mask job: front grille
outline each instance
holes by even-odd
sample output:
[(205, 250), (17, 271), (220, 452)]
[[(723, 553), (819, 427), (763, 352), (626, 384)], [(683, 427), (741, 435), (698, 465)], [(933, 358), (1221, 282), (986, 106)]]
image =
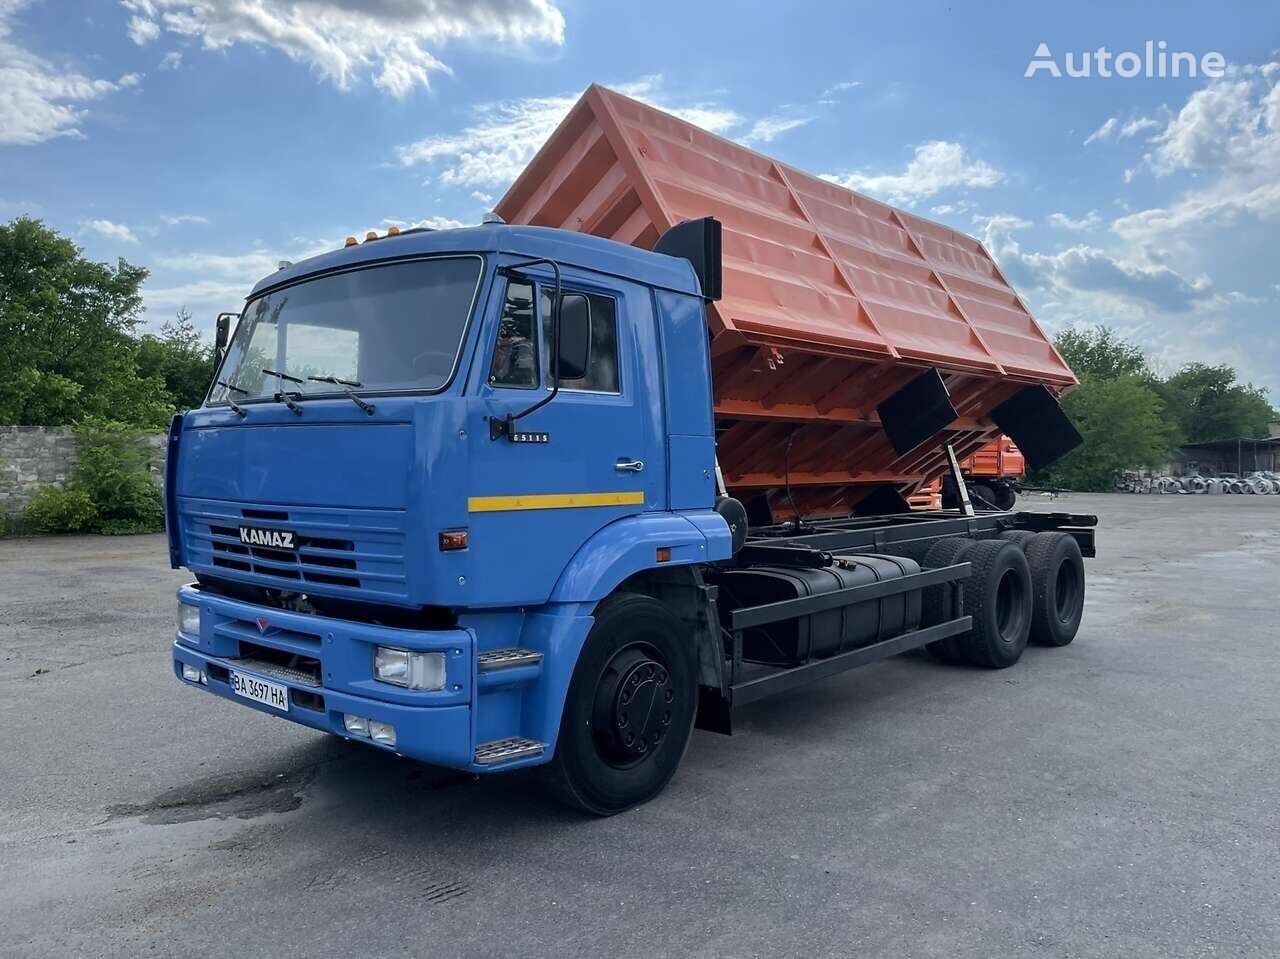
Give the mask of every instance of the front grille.
[[(243, 544), (239, 540), (238, 527), (209, 524), (209, 531), (214, 565), (227, 568), (296, 580), (357, 588), (362, 586), (358, 576), (333, 572), (329, 570), (357, 570), (356, 560), (324, 554), (319, 550), (354, 552), (355, 544), (350, 540), (297, 535), (297, 551)], [(263, 511), (244, 510), (245, 518), (256, 520)], [(288, 514), (281, 514), (285, 518), (280, 522), (288, 522)]]
[[(210, 567), (222, 574), (287, 589), (350, 595), (361, 594), (374, 598), (401, 599), (407, 595), (405, 560), (404, 514), (400, 511), (351, 510), (345, 511), (313, 507), (274, 508), (263, 506), (248, 506), (208, 500), (185, 500), (182, 505), (184, 539), (190, 567)], [(293, 531), (296, 549), (241, 543), (239, 526)]]

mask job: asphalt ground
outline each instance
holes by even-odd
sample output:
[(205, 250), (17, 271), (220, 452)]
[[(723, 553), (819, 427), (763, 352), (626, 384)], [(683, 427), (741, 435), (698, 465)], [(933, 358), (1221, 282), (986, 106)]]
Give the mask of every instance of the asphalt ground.
[(1030, 650), (1016, 667), (994, 673), (901, 656), (744, 709), (732, 738), (699, 731), (671, 787), (652, 803), (608, 820), (588, 819), (557, 806), (527, 773), (473, 780), (310, 731), (184, 687), (170, 673), (175, 588), (186, 577), (169, 569), (160, 537), (0, 540), (0, 954), (19, 956), (621, 956), (1164, 957), (1280, 956), (1280, 496), (1074, 496), (1028, 506), (1099, 514), (1099, 557), (1090, 561), (1085, 625), (1071, 647)]

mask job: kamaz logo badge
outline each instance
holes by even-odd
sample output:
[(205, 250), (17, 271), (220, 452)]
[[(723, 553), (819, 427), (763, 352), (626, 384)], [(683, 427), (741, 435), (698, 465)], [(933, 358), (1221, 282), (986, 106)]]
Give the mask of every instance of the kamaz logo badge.
[(293, 531), (267, 529), (239, 526), (239, 536), (242, 544), (253, 546), (259, 546), (283, 549), (295, 549), (295, 535)]

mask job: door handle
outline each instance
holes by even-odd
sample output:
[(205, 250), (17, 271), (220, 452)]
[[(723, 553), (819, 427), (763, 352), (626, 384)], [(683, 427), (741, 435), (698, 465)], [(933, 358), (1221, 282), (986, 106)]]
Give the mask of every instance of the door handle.
[(615, 464), (615, 469), (620, 472), (633, 472), (638, 473), (644, 471), (644, 462), (639, 460), (631, 461), (620, 461)]

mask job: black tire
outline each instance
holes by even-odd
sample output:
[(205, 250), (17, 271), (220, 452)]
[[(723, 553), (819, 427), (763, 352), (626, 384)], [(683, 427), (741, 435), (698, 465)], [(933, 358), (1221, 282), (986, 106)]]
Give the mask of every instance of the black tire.
[[(975, 545), (975, 541), (963, 538), (947, 538), (934, 543), (926, 553), (922, 565), (926, 570), (948, 566), (963, 561), (968, 550)], [(944, 622), (948, 615), (947, 597), (948, 585), (939, 585), (925, 588), (922, 595), (921, 626), (926, 627)], [(926, 651), (934, 658), (943, 663), (955, 665), (966, 661), (959, 645), (959, 637), (949, 637), (926, 645)]]
[(963, 557), (974, 566), (972, 575), (965, 585), (965, 613), (973, 617), (973, 629), (959, 640), (958, 646), (968, 662), (986, 668), (1005, 668), (1017, 663), (1028, 642), (1033, 607), (1030, 571), (1027, 558), (1016, 544), (998, 539), (977, 542)]
[(1025, 549), (1031, 573), (1033, 604), (1030, 640), (1039, 645), (1058, 647), (1070, 644), (1076, 636), (1082, 619), (1085, 594), (1085, 575), (1082, 555), (1074, 536), (1061, 532), (1044, 532), (1035, 534)]
[(979, 483), (970, 485), (969, 490), (970, 499), (975, 510), (988, 512), (999, 509), (996, 503), (996, 494), (989, 485)]
[(999, 535), (1001, 539), (1014, 543), (1025, 552), (1028, 544), (1037, 535), (1035, 532), (1027, 530), (1006, 530)]
[(993, 488), (994, 499), (991, 501), (1002, 511), (1011, 511), (1016, 503), (1017, 496), (1016, 491), (1006, 483), (1002, 483)]
[(936, 545), (936, 541), (918, 541), (891, 545), (882, 550), (877, 551), (883, 554), (912, 559), (923, 568), (925, 558), (932, 547)]
[[(647, 596), (622, 592), (602, 601), (575, 667), (564, 706), (556, 752), (550, 767), (554, 787), (563, 802), (596, 815), (611, 816), (649, 800), (668, 784), (687, 748), (695, 720), (697, 693), (696, 659), (687, 628), (665, 605)], [(644, 718), (634, 715), (643, 709)]]

